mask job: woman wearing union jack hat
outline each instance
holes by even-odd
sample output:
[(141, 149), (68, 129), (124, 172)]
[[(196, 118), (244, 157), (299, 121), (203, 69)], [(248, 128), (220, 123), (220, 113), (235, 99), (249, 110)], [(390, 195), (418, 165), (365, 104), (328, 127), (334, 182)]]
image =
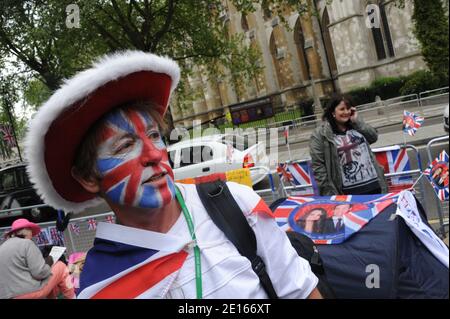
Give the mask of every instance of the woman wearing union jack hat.
[[(57, 208), (76, 213), (105, 201), (115, 214), (116, 223), (101, 223), (97, 224), (95, 244), (88, 252), (80, 281), (79, 298), (267, 298), (267, 294), (253, 271), (247, 258), (241, 255), (210, 218), (200, 200), (195, 185), (176, 184), (162, 137), (164, 128), (162, 119), (168, 107), (170, 97), (180, 78), (179, 66), (172, 59), (138, 51), (125, 51), (102, 58), (89, 69), (68, 80), (39, 110), (31, 123), (26, 140), (26, 153), (30, 178), (45, 202)], [(307, 261), (299, 257), (283, 232), (277, 225), (269, 208), (251, 188), (228, 182), (229, 189), (255, 232), (258, 243), (258, 253), (266, 262), (266, 267), (279, 297), (290, 298), (321, 297), (316, 289), (317, 279), (312, 272)]]

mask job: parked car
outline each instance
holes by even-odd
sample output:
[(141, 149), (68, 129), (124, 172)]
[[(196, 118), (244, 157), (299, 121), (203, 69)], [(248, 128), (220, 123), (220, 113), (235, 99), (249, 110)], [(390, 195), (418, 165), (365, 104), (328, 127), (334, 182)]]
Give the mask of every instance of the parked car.
[(169, 156), (176, 180), (196, 177), (219, 173), (242, 168), (249, 168), (254, 186), (265, 178), (269, 170), (269, 160), (266, 154), (266, 145), (264, 141), (250, 145), (248, 136), (244, 136), (229, 134), (218, 134), (199, 138), (191, 139), (173, 144), (168, 147)]
[(1, 212), (3, 210), (43, 204), (42, 200), (33, 188), (26, 172), (26, 163), (20, 163), (1, 168), (0, 171), (0, 220), (3, 219), (13, 217), (23, 217), (35, 222), (41, 222), (49, 220), (55, 220), (57, 216), (56, 210), (48, 206), (32, 208), (30, 209), (20, 209), (7, 212)]
[(444, 109), (444, 114), (443, 118), (444, 124), (444, 130), (447, 132), (449, 132), (449, 104), (447, 104)]

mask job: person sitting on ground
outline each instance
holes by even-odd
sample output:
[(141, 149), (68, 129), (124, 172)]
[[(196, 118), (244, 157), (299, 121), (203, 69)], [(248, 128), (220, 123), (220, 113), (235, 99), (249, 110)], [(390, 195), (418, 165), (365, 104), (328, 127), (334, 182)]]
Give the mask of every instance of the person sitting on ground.
[[(58, 262), (62, 262), (67, 267), (65, 267), (63, 276), (64, 280), (61, 280), (59, 284), (54, 288), (47, 298), (50, 299), (70, 299), (74, 298), (75, 288), (74, 290), (73, 280), (69, 270), (68, 263), (64, 254), (59, 257)], [(50, 257), (51, 258), (50, 254), (52, 249), (54, 245), (45, 245), (41, 250), (43, 257), (46, 258)]]
[[(32, 121), (27, 136), (26, 149), (29, 177), (47, 204), (65, 211), (80, 212), (105, 200), (115, 214), (117, 224), (99, 222), (94, 245), (88, 252), (81, 276), (79, 298), (238, 298), (243, 299), (268, 298), (267, 293), (247, 258), (241, 255), (224, 233), (215, 225), (199, 198), (195, 185), (176, 184), (166, 148), (162, 140), (164, 123), (162, 119), (168, 107), (169, 98), (180, 78), (179, 67), (173, 60), (144, 52), (126, 51), (102, 59), (92, 68), (67, 81), (38, 111)], [(313, 273), (308, 262), (297, 254), (283, 231), (278, 227), (271, 211), (260, 197), (249, 187), (229, 182), (228, 187), (254, 232), (257, 240), (258, 254), (264, 262), (268, 274), (279, 298), (322, 298), (317, 289), (318, 279)]]
[[(6, 235), (7, 240), (0, 246), (0, 299), (9, 299), (13, 298), (22, 299), (35, 299), (48, 298), (56, 287), (64, 286), (66, 282), (66, 265), (60, 261), (53, 264), (52, 256), (48, 256), (45, 260), (37, 245), (31, 239), (40, 233), (40, 227), (24, 218), (15, 220), (12, 224), (11, 229)], [(74, 290), (69, 288), (63, 292), (66, 298), (75, 298)]]
[(70, 274), (71, 274), (72, 279), (72, 283), (74, 287), (75, 291), (75, 293), (78, 293), (80, 285), (79, 283), (79, 279), (84, 266), (86, 255), (86, 253), (82, 252), (74, 252), (76, 253), (72, 253), (69, 257), (69, 263), (68, 265)]

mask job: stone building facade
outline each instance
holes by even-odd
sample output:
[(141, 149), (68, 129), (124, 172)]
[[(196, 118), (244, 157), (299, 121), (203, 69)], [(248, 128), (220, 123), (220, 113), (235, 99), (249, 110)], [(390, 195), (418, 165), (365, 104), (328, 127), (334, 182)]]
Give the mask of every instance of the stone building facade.
[(280, 109), (289, 109), (304, 101), (313, 99), (318, 104), (320, 98), (328, 96), (334, 91), (345, 92), (358, 87), (368, 86), (373, 80), (381, 77), (406, 75), (426, 67), (420, 54), (419, 45), (412, 32), (413, 25), (411, 18), (413, 12), (412, 1), (406, 1), (404, 9), (397, 7), (393, 1), (367, 0), (311, 0), (312, 8), (317, 14), (300, 14), (294, 10), (284, 9), (284, 17), (289, 27), (271, 12), (257, 7), (254, 12), (243, 15), (229, 1), (225, 1), (226, 9), (221, 16), (230, 33), (243, 33), (247, 44), (257, 49), (261, 53), (262, 72), (249, 83), (242, 84), (244, 89), (238, 90), (226, 79), (207, 78), (201, 67), (196, 65), (187, 80), (191, 89), (196, 93), (191, 105), (181, 107), (176, 103), (170, 106), (175, 126), (191, 127), (194, 118), (204, 122), (225, 116), (226, 112), (262, 105), (256, 112), (264, 112), (265, 105), (269, 103), (275, 112)]

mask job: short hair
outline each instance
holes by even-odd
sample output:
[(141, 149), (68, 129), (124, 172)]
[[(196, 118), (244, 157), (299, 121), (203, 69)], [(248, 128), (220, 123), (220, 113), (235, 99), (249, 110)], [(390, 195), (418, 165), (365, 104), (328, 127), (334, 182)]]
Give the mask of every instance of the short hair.
[(167, 125), (160, 114), (156, 110), (155, 103), (148, 101), (134, 101), (119, 106), (104, 115), (92, 125), (85, 135), (81, 144), (78, 146), (73, 163), (73, 167), (77, 175), (83, 178), (88, 179), (93, 177), (98, 178), (100, 177), (95, 165), (95, 163), (98, 153), (98, 144), (102, 136), (102, 128), (106, 122), (106, 117), (113, 112), (119, 109), (123, 109), (134, 110), (142, 112), (147, 112), (157, 123), (162, 135), (164, 135), (167, 129)]

